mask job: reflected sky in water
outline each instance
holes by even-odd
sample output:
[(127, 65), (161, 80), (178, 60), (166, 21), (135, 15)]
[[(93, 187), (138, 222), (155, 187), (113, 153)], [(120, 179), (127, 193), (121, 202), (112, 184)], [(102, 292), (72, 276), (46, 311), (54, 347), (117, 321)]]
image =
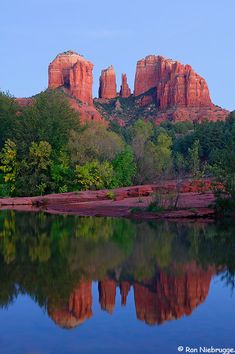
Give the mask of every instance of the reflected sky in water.
[(230, 225), (172, 223), (160, 222), (156, 223), (136, 222), (120, 219), (67, 217), (9, 212), (0, 212), (0, 352), (6, 354), (26, 354), (123, 353), (176, 353), (179, 345), (195, 347), (204, 346), (235, 347), (234, 331), (235, 319), (235, 306), (233, 293), (235, 262), (235, 238), (234, 227)]

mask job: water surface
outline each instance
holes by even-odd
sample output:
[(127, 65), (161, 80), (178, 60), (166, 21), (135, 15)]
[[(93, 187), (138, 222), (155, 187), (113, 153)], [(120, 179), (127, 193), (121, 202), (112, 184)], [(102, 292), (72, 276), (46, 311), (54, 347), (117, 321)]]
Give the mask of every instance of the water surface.
[(194, 347), (204, 346), (225, 347), (235, 347), (235, 300), (233, 295), (235, 260), (235, 230), (233, 226), (196, 223), (138, 222), (122, 219), (46, 215), (42, 213), (18, 213), (12, 211), (0, 213), (0, 353), (9, 354), (38, 354), (113, 353), (177, 353), (179, 345)]

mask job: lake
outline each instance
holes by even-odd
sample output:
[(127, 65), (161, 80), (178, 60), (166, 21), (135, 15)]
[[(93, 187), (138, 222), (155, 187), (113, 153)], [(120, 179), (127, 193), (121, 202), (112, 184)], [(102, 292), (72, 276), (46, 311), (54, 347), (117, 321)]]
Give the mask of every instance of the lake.
[(26, 213), (11, 211), (0, 211), (0, 354), (43, 354), (108, 353), (117, 354), (158, 353), (171, 354), (181, 352), (199, 352), (199, 347), (235, 348), (235, 301), (234, 292), (235, 250), (235, 224), (178, 223), (133, 221), (124, 219), (50, 215), (42, 213)]

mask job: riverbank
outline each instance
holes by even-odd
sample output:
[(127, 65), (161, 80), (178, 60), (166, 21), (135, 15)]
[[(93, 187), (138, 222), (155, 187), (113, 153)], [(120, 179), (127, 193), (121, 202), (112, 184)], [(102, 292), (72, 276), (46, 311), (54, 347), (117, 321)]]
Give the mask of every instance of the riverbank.
[(147, 208), (153, 199), (153, 195), (159, 193), (169, 193), (176, 191), (176, 181), (170, 181), (157, 184), (128, 187), (111, 190), (87, 191), (56, 194), (34, 197), (4, 198), (0, 199), (0, 210), (37, 211), (42, 211), (54, 214), (74, 214), (84, 216), (96, 216), (125, 217), (141, 219), (196, 219), (200, 218), (213, 219), (215, 216), (213, 205), (215, 200), (210, 181), (192, 181), (188, 180), (181, 183), (178, 202), (176, 210), (172, 209), (156, 212), (147, 211)]

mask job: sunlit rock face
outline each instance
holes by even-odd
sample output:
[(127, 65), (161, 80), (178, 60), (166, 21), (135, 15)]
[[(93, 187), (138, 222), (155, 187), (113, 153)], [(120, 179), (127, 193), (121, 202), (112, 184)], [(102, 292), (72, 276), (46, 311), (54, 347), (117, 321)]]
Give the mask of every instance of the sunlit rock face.
[(184, 65), (177, 61), (165, 58), (161, 56), (150, 55), (137, 62), (134, 89), (134, 96), (143, 95), (151, 89), (154, 89), (152, 96), (142, 97), (140, 101), (140, 106), (145, 106), (151, 103), (156, 103), (160, 110), (156, 116), (156, 122), (159, 123), (164, 120), (181, 121), (195, 120), (200, 121), (207, 118), (209, 120), (223, 120), (228, 116), (228, 111), (221, 109), (220, 107), (214, 106), (211, 100), (208, 87), (206, 81), (192, 69), (191, 65)]
[(200, 76), (188, 65), (184, 65), (178, 62), (159, 56), (151, 55), (137, 62), (134, 94), (137, 96), (144, 93), (152, 88), (156, 87), (157, 91), (156, 99), (159, 103), (160, 109), (176, 105), (189, 107), (192, 106), (211, 106), (211, 101), (207, 85), (204, 79)]
[(101, 309), (107, 311), (107, 312), (112, 313), (115, 307), (116, 295), (116, 281), (107, 279), (107, 280), (100, 281), (98, 285), (99, 295), (99, 300), (101, 307)]
[(126, 74), (122, 74), (122, 82), (120, 90), (120, 97), (124, 98), (128, 98), (131, 94), (131, 91), (127, 81), (127, 77)]
[(48, 87), (51, 89), (55, 89), (59, 87), (63, 87), (67, 89), (70, 95), (74, 97), (84, 103), (92, 104), (93, 101), (92, 96), (92, 90), (93, 76), (92, 72), (93, 68), (93, 64), (87, 60), (82, 56), (73, 51), (68, 51), (58, 55), (52, 62), (49, 66), (48, 72), (49, 78)]
[(92, 315), (92, 282), (83, 280), (73, 291), (69, 297), (68, 301), (60, 307), (56, 307), (48, 305), (48, 313), (49, 315), (57, 325), (61, 327), (70, 329), (75, 327), (83, 323), (87, 319), (89, 319)]
[(203, 302), (204, 302), (208, 294), (211, 280), (214, 270), (212, 269), (204, 270), (194, 263), (185, 266), (177, 275), (160, 272), (156, 278), (151, 282), (147, 282), (144, 284), (140, 284), (136, 283), (134, 286), (134, 294), (137, 318), (151, 325), (156, 324), (160, 324), (166, 321), (180, 318), (184, 315), (190, 315), (195, 308)]
[(102, 70), (100, 78), (99, 94), (99, 98), (104, 99), (111, 99), (116, 97), (117, 95), (116, 75), (113, 66), (111, 66), (106, 69)]

